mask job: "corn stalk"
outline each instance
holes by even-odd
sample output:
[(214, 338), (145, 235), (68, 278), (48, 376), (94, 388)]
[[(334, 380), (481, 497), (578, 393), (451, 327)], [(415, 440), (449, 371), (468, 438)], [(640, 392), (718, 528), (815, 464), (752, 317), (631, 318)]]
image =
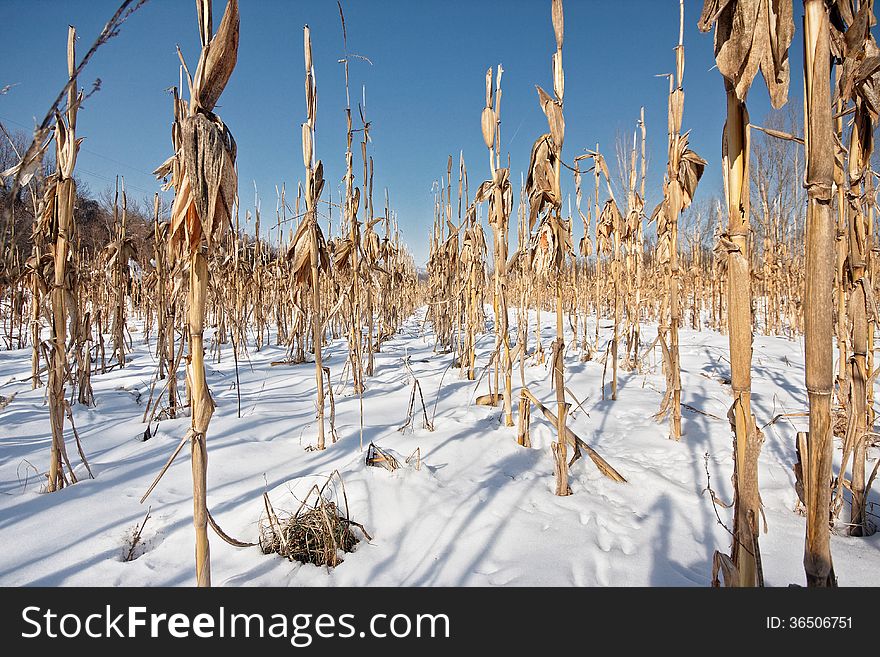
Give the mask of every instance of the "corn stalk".
[[(67, 354), (66, 346), (68, 314), (76, 302), (74, 295), (74, 270), (69, 266), (71, 241), (74, 230), (73, 215), (76, 187), (73, 175), (80, 141), (76, 136), (77, 111), (83, 95), (77, 91), (76, 80), (68, 87), (67, 108), (63, 118), (59, 113), (55, 122), (56, 171), (47, 181), (40, 221), (43, 237), (50, 243), (51, 269), (49, 298), (52, 330), (50, 344), (48, 390), (52, 438), (47, 490), (51, 492), (61, 489), (68, 483), (63, 466), (67, 465), (71, 484), (78, 480), (70, 465), (64, 442), (65, 386), (68, 377)], [(73, 79), (75, 72), (75, 50), (76, 30), (71, 26), (68, 31), (67, 59), (69, 76)]]
[(787, 50), (794, 31), (791, 0), (732, 0), (725, 4), (706, 0), (698, 25), (701, 31), (708, 31), (715, 23), (715, 55), (718, 68), (723, 77), (727, 96), (727, 120), (724, 129), (722, 155), (728, 218), (728, 231), (720, 236), (720, 248), (727, 253), (727, 311), (731, 365), (731, 383), (734, 399), (728, 415), (734, 435), (734, 519), (732, 552), (733, 574), (727, 585), (744, 586), (762, 585), (758, 539), (758, 526), (761, 504), (758, 483), (758, 459), (762, 442), (751, 408), (752, 320), (751, 316), (749, 171), (750, 137), (746, 97), (755, 75), (760, 69), (768, 87), (773, 107), (780, 108), (787, 100), (789, 74)]
[(669, 77), (668, 118), (668, 163), (664, 186), (664, 199), (652, 213), (657, 222), (657, 258), (665, 273), (664, 309), (658, 334), (663, 354), (667, 388), (657, 418), (670, 414), (670, 438), (678, 441), (681, 437), (681, 381), (678, 331), (681, 321), (681, 270), (679, 262), (678, 223), (681, 212), (689, 207), (707, 162), (688, 148), (688, 133), (681, 134), (684, 103), (683, 76), (685, 62), (683, 42), (684, 4), (681, 0), (679, 42), (675, 49), (676, 57), (675, 75)]
[(306, 214), (305, 221), (308, 225), (311, 273), (313, 346), (315, 363), (318, 416), (318, 431), (317, 446), (319, 450), (325, 449), (324, 428), (324, 395), (322, 353), (321, 304), (319, 270), (320, 255), (319, 247), (317, 215), (317, 205), (324, 182), (323, 177), (323, 167), (320, 161), (316, 162), (314, 150), (314, 132), (316, 116), (317, 94), (313, 63), (309, 29), (307, 25), (304, 29), (305, 66), (307, 120), (303, 127), (303, 161), (306, 168), (306, 181), (305, 188)]
[(809, 431), (802, 460), (807, 518), (804, 564), (808, 586), (836, 586), (831, 554), (829, 521), (833, 440), (831, 422), (831, 403), (834, 381), (832, 346), (833, 315), (832, 290), (834, 279), (834, 248), (835, 228), (831, 213), (834, 161), (834, 142), (830, 92), (830, 33), (828, 12), (823, 0), (804, 0), (804, 47), (806, 178), (808, 199), (806, 233), (805, 327), (806, 383), (809, 400)]
[(236, 152), (235, 141), (223, 121), (212, 111), (228, 82), (236, 63), (239, 37), (239, 16), (237, 0), (228, 0), (217, 34), (213, 34), (212, 0), (201, 0), (197, 6), (201, 51), (195, 76), (191, 78), (181, 55), (189, 89), (189, 103), (175, 95), (175, 118), (172, 134), (175, 154), (156, 170), (157, 177), (171, 176), (170, 186), (175, 190), (168, 237), (168, 247), (173, 259), (186, 259), (189, 269), (188, 315), (189, 359), (187, 370), (187, 387), (191, 408), (191, 426), (188, 433), (191, 445), (195, 542), (196, 580), (199, 587), (211, 585), (210, 550), (207, 532), (208, 516), (206, 497), (207, 467), (207, 430), (215, 408), (205, 377), (203, 334), (208, 293), (208, 256), (216, 246), (229, 224), (237, 193)]
[(552, 0), (552, 21), (556, 43), (556, 50), (552, 59), (554, 98), (546, 93), (540, 86), (536, 86), (540, 104), (548, 121), (549, 133), (539, 136), (532, 148), (526, 190), (530, 205), (529, 227), (531, 231), (537, 218), (542, 216), (532, 247), (532, 266), (538, 275), (555, 280), (556, 312), (556, 339), (553, 344), (551, 360), (557, 403), (556, 427), (558, 440), (551, 445), (555, 460), (556, 494), (562, 496), (572, 494), (568, 482), (568, 462), (566, 456), (566, 418), (568, 406), (565, 400), (564, 369), (563, 300), (562, 287), (565, 259), (572, 248), (571, 225), (561, 217), (562, 202), (560, 183), (562, 148), (565, 126), (562, 110), (564, 93), (564, 72), (562, 62), (564, 26), (562, 0)]
[(875, 22), (872, 1), (865, 0), (856, 11), (853, 3), (847, 0), (835, 3), (831, 32), (831, 53), (844, 61), (838, 68), (836, 96), (838, 109), (851, 101), (855, 110), (850, 134), (845, 185), (839, 184), (840, 211), (846, 219), (847, 266), (841, 284), (845, 282), (849, 298), (846, 317), (849, 328), (851, 357), (846, 360), (845, 401), (847, 420), (840, 474), (837, 478), (834, 508), (838, 513), (843, 501), (843, 490), (848, 462), (852, 456), (850, 535), (862, 536), (870, 533), (867, 512), (866, 458), (871, 420), (869, 409), (869, 337), (872, 333), (875, 308), (872, 277), (869, 264), (872, 222), (865, 186), (871, 175), (870, 162), (873, 151), (873, 132), (879, 109), (874, 102), (874, 90), (880, 82), (880, 66), (876, 63), (880, 51), (869, 29)]
[[(512, 193), (509, 177), (509, 168), (500, 168), (500, 113), (502, 68), (499, 64), (496, 84), (493, 92), (493, 75), (491, 67), (486, 74), (486, 104), (483, 110), (481, 120), (483, 139), (488, 150), (491, 178), (480, 185), (475, 197), (475, 203), (488, 201), (488, 219), (494, 235), (494, 293), (496, 349), (500, 356), (500, 366), (504, 380), (503, 405), (505, 426), (513, 426), (512, 403), (512, 367), (509, 337), (506, 272), (509, 216), (512, 209)], [(496, 376), (496, 392), (499, 387)], [(496, 364), (496, 374), (499, 368)]]

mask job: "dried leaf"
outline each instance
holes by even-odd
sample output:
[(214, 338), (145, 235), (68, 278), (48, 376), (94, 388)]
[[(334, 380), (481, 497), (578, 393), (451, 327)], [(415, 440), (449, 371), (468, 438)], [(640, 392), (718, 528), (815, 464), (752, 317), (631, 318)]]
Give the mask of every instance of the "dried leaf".
[[(237, 189), (237, 177), (234, 167), (235, 145), (224, 124), (217, 117), (212, 121), (206, 114), (198, 113), (183, 120), (181, 133), (182, 137), (181, 152), (183, 159), (185, 178), (190, 187), (191, 200), (195, 213), (195, 218), (201, 225), (201, 232), (209, 244), (228, 222)], [(190, 238), (190, 249), (196, 248), (199, 244), (195, 237)], [(188, 228), (194, 233), (195, 221), (188, 221)], [(178, 203), (179, 192), (175, 199), (175, 207)]]
[(790, 73), (788, 58), (788, 51), (794, 32), (792, 0), (705, 0), (702, 14), (698, 23), (699, 30), (706, 32), (715, 24), (715, 56), (719, 70), (735, 89), (738, 99), (744, 101), (755, 75), (760, 70), (767, 84), (773, 107), (779, 109), (787, 100)]
[(22, 161), (0, 173), (0, 181), (9, 178), (14, 178), (17, 174), (19, 177), (19, 183), (21, 187), (26, 186), (32, 179), (39, 167), (51, 142), (51, 139), (45, 141), (42, 145), (35, 149), (33, 153), (29, 158), (27, 153)]
[(194, 98), (199, 106), (208, 111), (213, 110), (227, 84), (236, 65), (239, 40), (239, 19), (238, 0), (228, 0), (219, 28), (207, 47), (203, 49), (203, 54), (196, 71), (195, 79)]
[(529, 219), (529, 231), (533, 228), (537, 217), (548, 207), (553, 207), (558, 203), (559, 195), (556, 189), (556, 183), (554, 169), (555, 156), (551, 147), (551, 137), (548, 133), (539, 137), (533, 145), (531, 152), (528, 177), (527, 177), (525, 190), (529, 201), (530, 210)]

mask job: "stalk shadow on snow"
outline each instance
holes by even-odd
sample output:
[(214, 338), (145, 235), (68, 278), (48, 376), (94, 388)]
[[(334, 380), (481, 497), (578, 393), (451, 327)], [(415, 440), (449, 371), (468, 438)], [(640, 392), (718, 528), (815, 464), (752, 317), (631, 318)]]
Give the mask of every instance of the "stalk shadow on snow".
[(652, 547), (652, 562), (650, 577), (650, 585), (658, 587), (683, 586), (707, 586), (712, 564), (711, 553), (707, 559), (685, 565), (675, 560), (672, 556), (672, 549), (670, 539), (671, 532), (677, 517), (684, 520), (681, 514), (677, 514), (675, 507), (668, 495), (663, 492), (648, 512), (658, 514), (660, 518), (658, 525), (660, 529), (651, 543)]
[[(682, 447), (690, 451), (690, 461), (693, 478), (693, 493), (698, 503), (702, 525), (702, 540), (700, 541), (704, 548), (709, 569), (706, 573), (710, 573), (715, 549), (725, 550), (727, 546), (717, 545), (715, 535), (718, 520), (711, 508), (714, 503), (706, 492), (705, 467), (704, 454), (710, 453), (710, 464), (712, 463), (711, 454), (711, 435), (713, 430), (710, 421), (721, 426), (720, 431), (730, 431), (728, 422), (715, 420), (703, 415), (683, 408), (682, 417), (682, 438), (677, 447)], [(732, 496), (732, 492), (728, 494), (728, 477), (717, 477), (713, 479), (713, 487), (721, 496)], [(708, 398), (700, 394), (688, 394), (688, 402), (696, 408), (705, 408)], [(732, 449), (727, 459), (731, 474), (733, 469)], [(715, 459), (716, 466), (722, 461), (717, 455)]]
[[(385, 544), (391, 551), (363, 574), (365, 582), (373, 581), (386, 570), (391, 570), (402, 556), (412, 549), (423, 553), (401, 578), (401, 584), (408, 586), (427, 586), (436, 585), (439, 578), (448, 576), (443, 571), (448, 565), (461, 540), (466, 540), (468, 550), (475, 548), (473, 535), (467, 532), (481, 524), (483, 515), (500, 494), (509, 495), (513, 481), (505, 470), (512, 464), (518, 464), (517, 472), (531, 471), (541, 458), (539, 451), (525, 449), (520, 453), (512, 454), (492, 467), (493, 476), (501, 485), (487, 486), (487, 496), (480, 499), (475, 513), (462, 514), (460, 507), (443, 523), (441, 529), (433, 531), (435, 537), (427, 547), (419, 545), (421, 530), (426, 523), (430, 524), (435, 518), (431, 508), (419, 508), (415, 521), (407, 524), (402, 534), (396, 537), (393, 545)], [(475, 573), (475, 568), (489, 553), (507, 524), (496, 519), (492, 536), (483, 542), (472, 559), (464, 567), (459, 568), (453, 586), (463, 586)], [(537, 486), (544, 488), (549, 496), (551, 490), (545, 480), (536, 478), (523, 488), (523, 492), (517, 499), (517, 505)], [(446, 443), (452, 443), (465, 437), (474, 430), (468, 428), (446, 437), (443, 442), (433, 447), (431, 451), (438, 451)], [(369, 488), (367, 488), (367, 505), (373, 504)], [(429, 506), (435, 502), (429, 498), (425, 498)], [(463, 505), (476, 503), (471, 499)], [(372, 514), (379, 515), (374, 507)], [(447, 485), (456, 485), (454, 480)], [(459, 473), (458, 480), (464, 476)], [(486, 524), (492, 524), (491, 518)], [(431, 564), (432, 559), (438, 563)]]

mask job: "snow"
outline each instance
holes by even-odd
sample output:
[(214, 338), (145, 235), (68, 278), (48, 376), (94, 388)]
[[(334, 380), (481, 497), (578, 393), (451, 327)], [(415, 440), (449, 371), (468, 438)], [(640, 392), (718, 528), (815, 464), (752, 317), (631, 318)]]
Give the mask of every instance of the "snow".
[[(602, 397), (603, 362), (583, 361), (567, 335), (566, 379), (584, 408), (571, 414), (568, 425), (629, 481), (618, 484), (604, 477), (586, 456), (571, 467), (571, 497), (555, 497), (550, 443), (556, 430), (535, 410), (532, 414), (532, 449), (516, 445), (516, 428), (501, 425), (501, 409), (473, 405), (474, 397), (487, 391), (485, 377), (477, 388), (450, 365), (453, 355), (437, 353), (423, 307), (382, 348), (363, 397), (363, 452), (361, 444), (358, 397), (339, 381), (348, 349), (343, 338), (335, 340), (323, 352), (333, 375), (339, 441), (324, 451), (305, 449), (315, 442), (314, 364), (270, 366), (286, 357), (285, 348), (272, 345), (239, 357), (241, 419), (238, 415), (232, 345), (225, 345), (221, 363), (208, 362), (208, 382), (218, 407), (208, 433), (208, 504), (219, 525), (236, 539), (256, 541), (264, 490), (278, 509), (294, 510), (306, 489), (338, 470), (344, 480), (351, 516), (371, 533), (336, 569), (295, 563), (255, 548), (234, 548), (210, 533), (213, 585), (381, 586), (708, 586), (714, 550), (730, 551), (730, 536), (719, 522), (706, 487), (706, 453), (712, 487), (721, 500), (731, 501), (732, 439), (726, 414), (730, 401), (727, 337), (710, 331), (681, 330), (683, 402), (706, 413), (683, 409), (681, 443), (667, 439), (667, 422), (653, 420), (665, 384), (656, 348), (640, 372), (620, 372), (618, 401)], [(68, 431), (68, 449), (81, 482), (50, 495), (40, 491), (49, 455), (49, 424), (44, 389), (30, 390), (30, 350), (0, 351), (0, 395), (13, 398), (0, 414), (0, 585), (193, 586), (194, 582), (191, 474), (185, 449), (144, 505), (138, 501), (188, 428), (188, 417), (160, 421), (157, 433), (144, 443), (142, 418), (156, 364), (142, 333), (132, 326), (135, 348), (126, 367), (92, 377), (97, 408), (74, 405), (75, 422), (96, 479), (87, 479)], [(760, 488), (769, 529), (760, 539), (766, 585), (803, 584), (804, 518), (797, 513), (793, 471), (795, 431), (805, 428), (806, 417), (789, 417), (767, 426), (760, 461)], [(779, 414), (805, 411), (803, 343), (782, 337), (755, 336), (752, 377), (754, 410), (760, 427)], [(842, 523), (831, 538), (834, 566), (841, 585), (880, 585), (880, 533), (868, 538), (849, 538)], [(364, 466), (365, 447), (372, 441), (402, 461), (420, 447), (422, 468), (405, 465), (395, 472)], [(418, 397), (412, 431), (401, 432), (413, 382), (403, 363), (406, 357), (422, 388), (435, 431), (423, 428)], [(528, 387), (542, 400), (553, 401), (547, 364), (531, 364), (526, 369)], [(126, 563), (127, 538), (150, 507), (138, 558)], [(480, 338), (477, 365), (485, 365), (494, 346), (491, 331)], [(543, 313), (544, 346), (548, 353), (556, 317)], [(642, 339), (648, 346), (656, 335), (656, 326), (643, 325)], [(732, 526), (732, 510), (717, 507), (721, 520)], [(610, 337), (609, 321), (601, 320), (602, 344)], [(875, 490), (869, 498), (874, 513), (880, 500)], [(869, 468), (879, 454), (871, 448)], [(519, 372), (514, 370), (515, 402)]]

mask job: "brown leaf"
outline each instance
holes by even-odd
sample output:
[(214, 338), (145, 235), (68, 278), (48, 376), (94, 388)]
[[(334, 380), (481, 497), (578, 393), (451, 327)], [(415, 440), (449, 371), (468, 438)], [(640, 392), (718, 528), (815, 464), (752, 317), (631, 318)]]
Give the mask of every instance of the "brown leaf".
[(351, 240), (347, 238), (332, 240), (329, 245), (329, 250), (332, 257), (333, 268), (337, 270), (347, 270), (353, 249)]
[(553, 165), (555, 157), (551, 148), (551, 138), (549, 134), (543, 134), (534, 143), (531, 151), (529, 171), (526, 183), (526, 193), (528, 197), (530, 209), (529, 224), (529, 230), (533, 229), (536, 218), (548, 205), (553, 206), (558, 202), (559, 196), (555, 189), (555, 177)]
[[(308, 229), (309, 225), (308, 217), (305, 217), (300, 223), (293, 240), (287, 250), (287, 258), (291, 263), (292, 276), (295, 284), (303, 288), (311, 287), (311, 240)], [(330, 256), (323, 233), (319, 225), (315, 225), (319, 253), (318, 266), (320, 271), (330, 271)]]
[(679, 162), (676, 178), (684, 194), (681, 209), (687, 209), (692, 202), (696, 189), (705, 169), (707, 162), (688, 147), (689, 132), (681, 136), (679, 143), (680, 152), (677, 158)]
[(187, 176), (183, 174), (182, 179), (175, 188), (175, 196), (172, 206), (171, 215), (168, 232), (169, 236), (168, 245), (169, 249), (172, 254), (177, 251), (183, 246), (188, 232), (186, 223), (188, 211), (192, 203), (191, 188)]
[(482, 183), (478, 188), (475, 195), (474, 201), (478, 203), (484, 202), (488, 200), (491, 194), (491, 191), (494, 185), (493, 181), (487, 180)]
[(619, 227), (622, 220), (622, 216), (614, 199), (609, 198), (605, 203), (599, 217), (597, 227), (597, 231), (605, 238), (609, 239), (615, 230)]
[[(226, 226), (237, 190), (237, 176), (234, 168), (235, 146), (230, 134), (219, 119), (211, 120), (207, 115), (199, 113), (185, 119), (182, 124), (182, 137), (181, 150), (183, 157), (185, 176), (191, 188), (192, 202), (206, 240), (210, 243), (216, 234)], [(191, 246), (197, 246), (191, 239)]]
[(737, 568), (732, 559), (729, 555), (716, 551), (713, 556), (712, 579), (712, 587), (718, 587), (722, 584), (718, 576), (721, 573), (725, 587), (731, 587), (736, 586), (739, 581), (739, 573)]
[[(0, 173), (0, 181), (6, 178), (13, 178), (18, 175), (20, 187), (24, 187), (30, 182), (40, 165), (51, 140), (48, 140), (41, 146), (35, 150), (31, 156), (25, 155), (27, 161), (23, 160)], [(28, 153), (32, 152), (29, 149)]]
[(717, 21), (720, 14), (730, 2), (736, 0), (705, 0), (701, 16), (698, 21), (698, 28), (700, 31), (707, 32), (711, 29), (712, 25)]
[(557, 240), (549, 218), (545, 218), (541, 223), (532, 245), (531, 254), (532, 267), (537, 275), (546, 276), (553, 268), (557, 258)]
[(323, 174), (323, 165), (321, 160), (318, 160), (314, 171), (314, 200), (316, 201), (320, 198), (325, 182)]
[(552, 101), (543, 107), (546, 115), (547, 115), (550, 131), (553, 141), (554, 147), (557, 153), (562, 149), (565, 131), (565, 122), (563, 116), (561, 105), (557, 101)]
[[(153, 175), (157, 178), (165, 178), (171, 175), (176, 159), (176, 155), (173, 155), (170, 157), (158, 167), (154, 170)], [(0, 177), (2, 177), (1, 173)]]
[(581, 238), (579, 245), (579, 249), (582, 256), (589, 257), (592, 253), (592, 243), (587, 236)]
[(538, 85), (535, 86), (539, 96), (539, 102), (547, 118), (550, 131), (556, 153), (561, 150), (564, 138), (565, 126), (562, 111), (562, 106), (558, 101), (551, 97)]
[(779, 109), (787, 100), (790, 73), (788, 58), (788, 51), (794, 32), (792, 0), (705, 0), (703, 10), (698, 26), (701, 31), (707, 31), (715, 23), (715, 56), (719, 70), (735, 89), (738, 99), (744, 101), (755, 75), (760, 70), (768, 87), (773, 107)]
[(557, 262), (557, 266), (561, 265), (564, 257), (572, 251), (573, 243), (571, 225), (571, 221), (560, 218), (554, 222), (554, 227), (556, 234), (558, 247)]
[(207, 48), (203, 49), (203, 55), (196, 70), (194, 96), (198, 105), (208, 111), (212, 111), (227, 84), (236, 65), (239, 40), (239, 19), (238, 0), (228, 0), (219, 28)]
[[(854, 19), (846, 21), (850, 24), (845, 34), (846, 56), (850, 56), (859, 52), (864, 48), (864, 45), (870, 34), (870, 28), (873, 21), (873, 11), (872, 2), (864, 1)], [(843, 3), (837, 2), (838, 6), (845, 6), (849, 3)]]

